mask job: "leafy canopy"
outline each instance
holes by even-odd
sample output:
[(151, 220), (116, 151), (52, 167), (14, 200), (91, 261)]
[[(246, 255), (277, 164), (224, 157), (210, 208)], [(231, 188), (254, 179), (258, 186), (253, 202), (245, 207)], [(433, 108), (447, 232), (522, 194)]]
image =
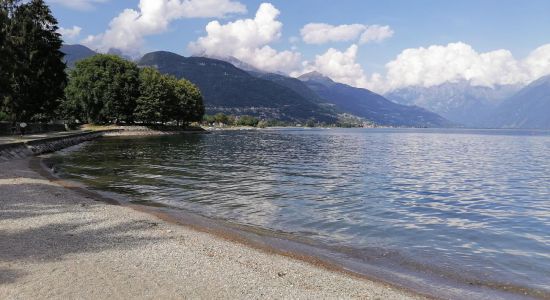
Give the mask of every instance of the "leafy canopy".
[(94, 123), (114, 123), (123, 122), (128, 123), (139, 122), (149, 124), (175, 122), (182, 124), (201, 120), (204, 113), (204, 107), (201, 94), (197, 87), (185, 79), (179, 80), (174, 77), (161, 74), (155, 68), (145, 68), (139, 69), (135, 64), (116, 56), (99, 54), (78, 62), (75, 67), (70, 73), (70, 80), (66, 91), (66, 100), (62, 106), (67, 117), (74, 116), (76, 119)]
[(136, 105), (136, 99), (139, 94), (139, 70), (136, 65), (117, 56), (98, 54), (77, 63), (75, 68), (69, 72), (70, 81), (65, 91), (66, 95), (66, 101), (64, 105), (65, 114), (69, 117), (72, 115), (78, 119), (94, 123), (116, 122), (123, 121), (129, 122), (133, 121), (133, 115)]
[(51, 119), (62, 98), (67, 79), (63, 59), (63, 54), (60, 50), (62, 43), (56, 20), (43, 0), (33, 0), (25, 3), (13, 0), (0, 0), (0, 88), (0, 111), (9, 116), (12, 121), (21, 121), (44, 120)]

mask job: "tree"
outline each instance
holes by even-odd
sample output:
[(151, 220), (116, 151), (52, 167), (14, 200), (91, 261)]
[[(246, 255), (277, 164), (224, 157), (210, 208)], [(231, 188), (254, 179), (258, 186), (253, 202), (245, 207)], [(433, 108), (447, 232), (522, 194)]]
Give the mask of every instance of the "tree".
[(22, 4), (18, 1), (3, 0), (1, 3), (2, 33), (4, 41), (1, 51), (10, 58), (6, 63), (10, 64), (2, 73), (2, 84), (7, 85), (3, 97), (3, 109), (14, 122), (19, 121), (43, 120), (51, 118), (62, 97), (66, 81), (65, 65), (63, 61), (63, 54), (60, 50), (62, 42), (58, 29), (57, 22), (50, 10), (43, 0), (35, 0)]
[(69, 75), (70, 80), (65, 92), (66, 100), (62, 107), (67, 116), (76, 115), (83, 120), (94, 123), (117, 122), (124, 121), (128, 123), (133, 122), (134, 112), (140, 88), (139, 77), (140, 72), (136, 64), (113, 55), (98, 54), (78, 62)]
[(214, 116), (210, 115), (204, 115), (202, 120), (208, 125), (210, 125), (215, 122), (215, 120)]
[(202, 96), (199, 89), (189, 81), (184, 79), (174, 80), (173, 81), (174, 94), (176, 98), (175, 106), (173, 112), (173, 119), (179, 123), (181, 122), (185, 124), (192, 122), (198, 122), (202, 120), (205, 111)]
[(7, 6), (7, 2), (0, 2), (0, 68), (0, 114), (3, 114), (4, 108), (4, 97), (8, 95), (10, 67), (11, 65), (9, 61), (8, 57), (11, 57), (10, 50), (7, 39), (9, 30), (10, 24), (9, 14)]
[(228, 118), (225, 114), (221, 113), (217, 113), (214, 117), (215, 122), (222, 124), (228, 124)]
[(164, 123), (174, 118), (175, 113), (178, 100), (175, 94), (174, 84), (175, 78), (163, 75), (153, 68), (148, 67), (140, 70), (139, 77), (140, 82), (139, 89), (140, 96), (137, 100), (137, 106), (134, 114), (137, 120), (147, 123), (154, 123), (159, 122)]
[(237, 125), (242, 126), (250, 126), (254, 127), (258, 125), (259, 121), (258, 119), (252, 116), (244, 115), (242, 116), (240, 116), (237, 121)]
[(316, 127), (316, 120), (313, 118), (309, 118), (306, 122), (306, 127), (310, 127), (311, 128)]

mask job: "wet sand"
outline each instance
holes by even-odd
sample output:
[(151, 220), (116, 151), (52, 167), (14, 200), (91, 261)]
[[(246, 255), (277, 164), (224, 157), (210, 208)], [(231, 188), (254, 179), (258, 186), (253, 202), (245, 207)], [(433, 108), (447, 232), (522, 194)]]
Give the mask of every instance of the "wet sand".
[(267, 252), (187, 227), (170, 223), (153, 215), (130, 208), (96, 201), (95, 197), (65, 187), (40, 175), (29, 167), (29, 158), (0, 164), (0, 299), (78, 298), (83, 299), (128, 298), (314, 298), (411, 299), (422, 299), (422, 297), (386, 284), (343, 274), (299, 260)]

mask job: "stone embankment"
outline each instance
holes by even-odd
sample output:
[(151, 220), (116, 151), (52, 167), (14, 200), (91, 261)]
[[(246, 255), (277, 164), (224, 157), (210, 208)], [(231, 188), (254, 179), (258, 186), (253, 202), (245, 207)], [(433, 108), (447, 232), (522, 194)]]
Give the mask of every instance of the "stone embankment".
[(90, 132), (84, 132), (72, 135), (40, 139), (16, 143), (0, 144), (0, 162), (14, 159), (21, 158), (53, 152), (91, 140), (110, 132), (111, 131), (92, 131)]

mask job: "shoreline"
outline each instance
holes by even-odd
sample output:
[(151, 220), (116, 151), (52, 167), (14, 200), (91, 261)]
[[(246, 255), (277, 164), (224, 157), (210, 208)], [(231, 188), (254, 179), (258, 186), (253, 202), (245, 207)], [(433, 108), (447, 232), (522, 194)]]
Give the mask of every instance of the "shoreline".
[(269, 252), (187, 226), (176, 225), (161, 216), (140, 210), (145, 206), (110, 205), (97, 198), (94, 192), (81, 193), (85, 188), (54, 180), (36, 172), (38, 158), (11, 161), (3, 163), (6, 170), (0, 173), (0, 188), (5, 197), (0, 203), (0, 237), (0, 298), (71, 297), (149, 298), (162, 296), (168, 298), (194, 297), (233, 298), (263, 297), (272, 298), (288, 297), (293, 298), (327, 297), (334, 298), (424, 299), (421, 295), (380, 282), (352, 276), (309, 262)]
[[(208, 234), (215, 238), (238, 244), (243, 247), (254, 249), (261, 252), (301, 261), (329, 272), (335, 272), (345, 276), (396, 289), (407, 294), (417, 297), (431, 297), (457, 299), (492, 299), (496, 297), (504, 299), (531, 299), (531, 297), (546, 299), (545, 294), (523, 292), (523, 288), (508, 286), (503, 289), (497, 285), (481, 285), (464, 282), (458, 285), (438, 278), (436, 273), (429, 276), (417, 276), (416, 284), (404, 283), (398, 277), (412, 277), (425, 274), (406, 272), (400, 274), (399, 270), (404, 271), (396, 265), (385, 265), (386, 269), (381, 272), (375, 268), (362, 269), (343, 259), (339, 260), (330, 255), (339, 252), (325, 253), (306, 241), (297, 240), (292, 234), (280, 234), (264, 229), (238, 224), (223, 220), (200, 216), (193, 212), (181, 211), (166, 207), (142, 203), (130, 203), (125, 195), (115, 194), (123, 198), (90, 189), (79, 182), (65, 180), (58, 178), (42, 163), (43, 157), (35, 157), (27, 160), (30, 164), (27, 168), (52, 182), (76, 193), (85, 198), (129, 208), (140, 213), (145, 213), (173, 225)], [(0, 288), (2, 285), (2, 277), (0, 273)], [(71, 151), (72, 147), (67, 150)]]
[[(530, 291), (518, 286), (514, 286), (498, 283), (473, 283), (474, 281), (444, 276), (419, 266), (414, 269), (405, 268), (396, 263), (390, 261), (373, 263), (364, 261), (365, 257), (357, 256), (324, 246), (314, 241), (296, 237), (289, 233), (278, 232), (200, 215), (196, 213), (175, 208), (161, 204), (144, 202), (132, 202), (125, 195), (93, 190), (74, 181), (59, 178), (51, 172), (51, 167), (46, 165), (42, 159), (37, 158), (33, 169), (48, 179), (63, 182), (72, 187), (76, 184), (81, 192), (90, 195), (99, 201), (125, 206), (140, 212), (144, 212), (167, 222), (209, 234), (219, 238), (264, 252), (302, 261), (331, 272), (335, 272), (363, 280), (375, 282), (379, 284), (419, 296), (429, 298), (454, 299), (537, 299), (547, 299), (537, 291)], [(375, 257), (381, 253), (374, 253)]]

